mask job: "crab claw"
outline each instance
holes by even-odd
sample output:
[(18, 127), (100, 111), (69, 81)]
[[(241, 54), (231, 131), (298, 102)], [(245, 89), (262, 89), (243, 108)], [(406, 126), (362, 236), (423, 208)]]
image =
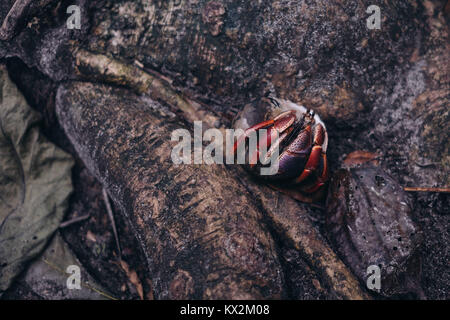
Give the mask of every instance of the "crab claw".
[(274, 119), (270, 120), (264, 121), (249, 128), (241, 135), (235, 143), (233, 149), (234, 155), (239, 147), (242, 143), (245, 143), (246, 139), (251, 135), (262, 129), (267, 129), (267, 134), (265, 139), (260, 139), (255, 150), (250, 150), (251, 154), (249, 154), (249, 163), (252, 168), (260, 158), (261, 154), (260, 150), (267, 150), (277, 138), (284, 132), (292, 126), (296, 119), (295, 112), (291, 111), (286, 111), (281, 114)]

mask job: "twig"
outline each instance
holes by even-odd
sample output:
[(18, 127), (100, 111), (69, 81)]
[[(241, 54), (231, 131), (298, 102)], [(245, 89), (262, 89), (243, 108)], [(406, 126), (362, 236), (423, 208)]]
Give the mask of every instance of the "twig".
[(128, 65), (117, 60), (109, 58), (105, 55), (92, 53), (83, 49), (76, 49), (74, 53), (76, 61), (76, 70), (79, 75), (91, 81), (96, 80), (101, 82), (124, 86), (129, 88), (140, 94), (148, 94), (152, 99), (164, 102), (176, 110), (181, 110), (190, 122), (198, 121), (202, 121), (210, 127), (214, 127), (214, 123), (220, 119), (203, 108), (201, 104), (177, 93), (175, 89), (171, 87), (170, 83), (151, 74), (135, 65)]
[(423, 164), (416, 161), (415, 160), (415, 164), (420, 167), (426, 168), (427, 167), (435, 166), (439, 163), (434, 162), (424, 163)]
[(116, 244), (118, 251), (120, 260), (122, 257), (121, 250), (119, 240), (116, 226), (113, 213), (111, 207), (110, 200), (109, 202), (109, 197), (107, 193), (105, 188), (103, 188), (103, 196), (106, 207), (110, 221), (112, 226)]
[(64, 228), (69, 226), (75, 223), (88, 219), (90, 216), (90, 214), (88, 214), (86, 215), (81, 216), (62, 222), (59, 226), (59, 228)]
[(7, 15), (4, 19), (3, 23), (0, 28), (0, 40), (6, 41), (11, 39), (16, 31), (21, 15), (22, 17), (26, 11), (29, 7), (32, 1), (33, 0), (16, 0)]
[(436, 188), (418, 187), (404, 187), (404, 190), (408, 192), (431, 192), (446, 193), (450, 193), (450, 188)]

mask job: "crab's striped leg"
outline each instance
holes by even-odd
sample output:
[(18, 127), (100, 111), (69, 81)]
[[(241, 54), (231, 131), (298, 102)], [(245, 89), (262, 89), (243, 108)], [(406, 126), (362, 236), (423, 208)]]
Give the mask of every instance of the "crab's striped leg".
[[(300, 175), (295, 179), (295, 183), (299, 183), (307, 179), (311, 174), (311, 173), (317, 169), (324, 154), (322, 147), (325, 137), (325, 130), (319, 122), (314, 128), (313, 141), (313, 146), (307, 162), (303, 170)], [(325, 161), (324, 163), (326, 167), (326, 154), (325, 157)]]
[(296, 119), (295, 112), (291, 111), (286, 111), (281, 114), (274, 119), (265, 121), (255, 125), (247, 129), (244, 134), (240, 136), (234, 145), (233, 152), (235, 153), (239, 146), (246, 141), (246, 140), (251, 134), (255, 134), (259, 130), (268, 128), (266, 139), (262, 139), (262, 141), (258, 141), (257, 146), (255, 150), (251, 150), (252, 154), (249, 155), (249, 161), (251, 166), (254, 166), (257, 162), (259, 158), (260, 154), (260, 149), (265, 147), (265, 150), (271, 146), (272, 142), (276, 139), (279, 134), (283, 133), (286, 129), (290, 128)]

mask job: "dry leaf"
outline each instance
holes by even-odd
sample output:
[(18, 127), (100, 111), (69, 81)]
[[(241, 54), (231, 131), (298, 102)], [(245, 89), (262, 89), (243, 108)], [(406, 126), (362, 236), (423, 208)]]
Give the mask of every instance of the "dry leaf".
[(35, 257), (43, 250), (49, 239), (57, 229), (67, 208), (69, 196), (72, 191), (71, 172), (73, 161), (70, 156), (45, 139), (39, 130), (39, 114), (30, 108), (22, 95), (9, 78), (6, 68), (0, 65), (0, 267), (0, 296), (9, 287), (15, 276), (21, 272), (29, 260)]
[(376, 166), (380, 165), (378, 160), (380, 156), (379, 154), (366, 151), (362, 150), (358, 150), (352, 152), (348, 154), (343, 163), (347, 166), (354, 166), (364, 164), (369, 162), (374, 165)]

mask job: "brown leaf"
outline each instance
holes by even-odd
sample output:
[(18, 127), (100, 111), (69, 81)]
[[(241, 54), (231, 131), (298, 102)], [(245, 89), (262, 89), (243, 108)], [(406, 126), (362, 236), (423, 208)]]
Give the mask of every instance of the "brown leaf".
[(89, 230), (88, 230), (86, 234), (86, 238), (91, 241), (93, 242), (97, 242), (96, 236)]
[(356, 150), (347, 155), (343, 163), (345, 165), (350, 167), (359, 165), (367, 163), (370, 163), (376, 166), (380, 165), (378, 160), (380, 156), (379, 154), (366, 151), (362, 150)]

